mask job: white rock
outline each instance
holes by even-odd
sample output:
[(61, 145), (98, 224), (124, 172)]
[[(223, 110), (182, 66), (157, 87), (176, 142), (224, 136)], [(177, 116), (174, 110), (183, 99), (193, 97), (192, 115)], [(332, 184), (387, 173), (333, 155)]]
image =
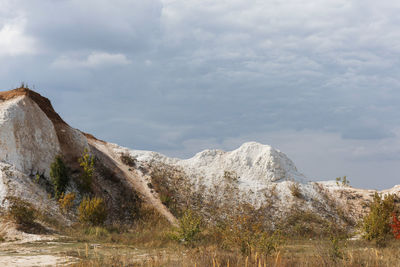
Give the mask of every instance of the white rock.
[(55, 129), (51, 121), (35, 102), (28, 97), (24, 96), (20, 96), (10, 100), (4, 101), (0, 101), (0, 161), (14, 166), (20, 171), (26, 174), (44, 173), (48, 178), (49, 174), (49, 167), (55, 156), (60, 152), (60, 148)]

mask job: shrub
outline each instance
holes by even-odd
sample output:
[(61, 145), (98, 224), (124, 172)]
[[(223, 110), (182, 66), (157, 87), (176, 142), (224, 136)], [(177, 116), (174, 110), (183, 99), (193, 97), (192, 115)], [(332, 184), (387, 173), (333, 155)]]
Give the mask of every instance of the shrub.
[(194, 242), (199, 240), (199, 236), (201, 232), (201, 219), (200, 217), (195, 215), (192, 210), (189, 209), (184, 212), (182, 216), (179, 220), (179, 226), (177, 229), (177, 231), (173, 236), (174, 239), (188, 245), (192, 245)]
[(387, 195), (383, 198), (377, 193), (374, 194), (373, 201), (370, 206), (370, 211), (368, 215), (364, 217), (362, 224), (363, 237), (368, 240), (374, 240), (378, 246), (384, 245), (385, 242), (391, 231), (390, 222), (391, 216), (393, 212), (395, 207), (394, 202), (394, 195)]
[(30, 226), (34, 225), (34, 222), (37, 217), (37, 215), (36, 211), (33, 206), (29, 203), (19, 198), (13, 197), (8, 197), (7, 199), (9, 203), (9, 214), (16, 224), (23, 226)]
[(344, 177), (337, 177), (336, 179), (336, 183), (339, 187), (339, 185), (345, 186), (349, 186), (350, 182), (347, 178), (347, 176), (342, 176)]
[[(52, 185), (53, 183), (55, 197), (58, 199), (65, 191), (67, 185), (69, 181), (68, 170), (63, 161), (61, 156), (59, 155), (57, 156), (56, 156), (53, 162), (50, 166), (50, 174)], [(38, 182), (39, 180), (40, 177), (37, 177)]]
[(218, 226), (219, 235), (222, 242), (222, 246), (225, 248), (238, 248), (243, 254), (248, 255), (254, 252), (258, 252), (259, 254), (268, 255), (277, 250), (282, 242), (280, 231), (269, 231), (253, 216), (247, 214), (237, 215), (232, 216)]
[(83, 168), (83, 172), (80, 177), (79, 186), (80, 184), (80, 189), (85, 192), (90, 192), (94, 170), (94, 157), (89, 154), (87, 149), (85, 149), (83, 154), (81, 158), (78, 159), (79, 165)]
[(74, 202), (76, 196), (75, 193), (71, 193), (65, 194), (64, 193), (60, 196), (59, 200), (59, 204), (62, 211), (66, 213), (67, 212), (68, 212), (72, 209)]
[(293, 182), (289, 187), (292, 196), (297, 198), (301, 198), (302, 196), (300, 188), (299, 183), (295, 182)]
[[(329, 237), (332, 231), (343, 234), (345, 235), (346, 229), (341, 227), (341, 225), (336, 223), (331, 223), (328, 219), (324, 218), (319, 214), (310, 210), (303, 210), (297, 206), (293, 206), (289, 212), (283, 216), (277, 224), (276, 227), (282, 231), (286, 235), (291, 237), (300, 238), (312, 238)], [(330, 218), (333, 220), (335, 218)]]
[(397, 216), (396, 213), (393, 212), (392, 215), (392, 224), (390, 225), (394, 236), (396, 239), (400, 239), (400, 221), (399, 221)]
[(107, 215), (106, 206), (103, 199), (102, 198), (92, 197), (94, 198), (85, 197), (82, 201), (80, 205), (78, 210), (79, 212), (79, 220), (83, 223), (94, 225), (101, 225), (105, 222)]
[(156, 162), (150, 162), (150, 168), (151, 184), (153, 185), (154, 189), (158, 194), (161, 200), (166, 207), (177, 217), (181, 217), (185, 210), (189, 207), (194, 207), (197, 205), (194, 203), (197, 199), (193, 191), (193, 187), (187, 175), (180, 168), (170, 165), (162, 163)]
[(334, 261), (336, 261), (340, 259), (343, 259), (345, 255), (345, 249), (347, 248), (346, 237), (346, 236), (339, 233), (335, 233), (331, 232), (329, 239), (330, 241), (329, 252), (330, 258)]
[(137, 159), (129, 154), (130, 153), (122, 153), (120, 157), (121, 161), (126, 165), (131, 167), (135, 167), (137, 162)]

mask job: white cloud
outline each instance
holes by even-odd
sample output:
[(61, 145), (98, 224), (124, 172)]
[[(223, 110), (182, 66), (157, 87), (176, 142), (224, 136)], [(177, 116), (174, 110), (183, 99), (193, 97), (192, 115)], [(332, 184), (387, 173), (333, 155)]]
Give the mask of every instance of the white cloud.
[(115, 66), (127, 65), (131, 63), (131, 62), (124, 54), (118, 53), (115, 54), (103, 52), (93, 52), (83, 59), (79, 59), (68, 56), (62, 56), (58, 58), (54, 61), (52, 65), (59, 68), (75, 68), (79, 67), (88, 68), (93, 68)]
[[(99, 110), (88, 121), (101, 121), (116, 117), (127, 123), (101, 124), (95, 125), (86, 130), (133, 146), (164, 151), (179, 156), (189, 156), (201, 149), (214, 146), (231, 149), (245, 141), (256, 140), (282, 148), (310, 178), (331, 178), (346, 174), (359, 183), (378, 184), (376, 178), (386, 176), (386, 181), (394, 181), (399, 170), (394, 161), (400, 156), (400, 133), (396, 130), (400, 124), (400, 69), (399, 65), (400, 37), (398, 12), (400, 3), (392, 0), (273, 0), (146, 0), (121, 0), (53, 1), (0, 0), (0, 55), (20, 55), (40, 50), (40, 54), (32, 57), (12, 57), (0, 66), (0, 81), (4, 89), (22, 78), (58, 92), (50, 96), (58, 103), (65, 103), (65, 115), (84, 127), (89, 124), (80, 116), (88, 105), (78, 105), (74, 115), (68, 105), (73, 97), (65, 98), (61, 93), (70, 90), (91, 98), (87, 84), (96, 89), (98, 100), (91, 102), (89, 108)], [(100, 113), (107, 104), (114, 113)], [(266, 133), (254, 137), (250, 133)], [(135, 121), (140, 114), (142, 123)], [(110, 94), (110, 87), (117, 88)]]
[(26, 20), (22, 18), (18, 18), (7, 22), (0, 28), (0, 56), (16, 56), (26, 54), (32, 54), (36, 52), (36, 43), (34, 39), (26, 34), (24, 30), (26, 24)]

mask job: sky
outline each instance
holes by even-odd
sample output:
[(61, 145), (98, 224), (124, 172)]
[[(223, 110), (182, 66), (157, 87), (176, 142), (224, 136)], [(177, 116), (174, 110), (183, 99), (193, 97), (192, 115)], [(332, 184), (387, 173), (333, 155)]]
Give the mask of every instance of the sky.
[(187, 158), (202, 150), (209, 148), (234, 150), (244, 142), (255, 141), (270, 145), (284, 152), (311, 181), (330, 180), (346, 175), (352, 186), (375, 189), (388, 188), (400, 183), (400, 29), (400, 1), (346, 0), (138, 0), (0, 0), (0, 90), (14, 89), (23, 82), (51, 100), (56, 110), (71, 126), (90, 133), (101, 139), (135, 149), (154, 150), (173, 157)]

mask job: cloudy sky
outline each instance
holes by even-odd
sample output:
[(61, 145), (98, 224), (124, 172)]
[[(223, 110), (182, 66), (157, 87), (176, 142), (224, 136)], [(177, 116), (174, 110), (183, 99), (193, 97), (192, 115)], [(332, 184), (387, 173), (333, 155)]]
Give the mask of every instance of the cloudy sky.
[(187, 158), (206, 148), (234, 149), (246, 141), (256, 141), (274, 146), (287, 154), (302, 172), (312, 180), (328, 180), (346, 174), (353, 186), (381, 189), (400, 184), (400, 36), (400, 2), (363, 0), (170, 0), (0, 0), (0, 89), (5, 90), (16, 88), (23, 80), (40, 93), (51, 99), (56, 109), (70, 125), (93, 134), (99, 138), (133, 148), (159, 151), (167, 155)]

